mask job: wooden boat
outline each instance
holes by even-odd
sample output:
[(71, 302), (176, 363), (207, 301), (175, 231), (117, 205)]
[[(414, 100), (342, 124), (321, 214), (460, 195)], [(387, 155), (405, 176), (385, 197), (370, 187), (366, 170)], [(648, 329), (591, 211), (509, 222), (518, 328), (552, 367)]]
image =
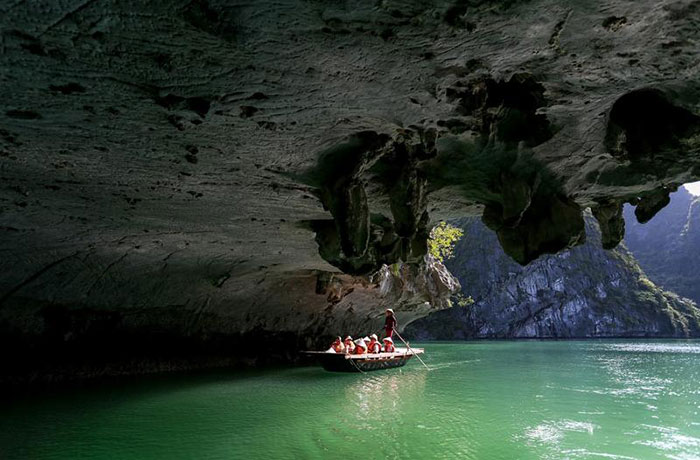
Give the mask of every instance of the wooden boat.
[(396, 348), (396, 352), (386, 353), (370, 353), (358, 355), (347, 354), (324, 351), (308, 351), (303, 353), (313, 355), (318, 359), (325, 370), (336, 372), (364, 372), (394, 368), (401, 367), (405, 365), (412, 356), (424, 353), (424, 349), (412, 347), (410, 350), (403, 348)]

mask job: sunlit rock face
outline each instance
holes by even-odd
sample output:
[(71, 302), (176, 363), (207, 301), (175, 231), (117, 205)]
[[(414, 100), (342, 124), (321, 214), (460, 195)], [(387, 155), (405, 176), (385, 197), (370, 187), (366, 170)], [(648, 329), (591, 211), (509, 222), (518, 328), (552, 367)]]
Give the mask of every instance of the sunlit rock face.
[(700, 302), (700, 258), (698, 257), (700, 248), (700, 198), (692, 195), (684, 187), (672, 196), (671, 203), (661, 211), (651, 222), (642, 225), (634, 223), (632, 210), (629, 206), (625, 211), (627, 220), (632, 222), (627, 228), (625, 239), (627, 245), (651, 279), (662, 287), (694, 300), (696, 303)]
[[(33, 350), (72, 342), (83, 336), (106, 341), (112, 336), (153, 337), (154, 329), (176, 341), (185, 336), (193, 348), (235, 330), (242, 336), (308, 331), (306, 321), (326, 321), (332, 303), (315, 290), (314, 272), (347, 273), (365, 280), (387, 263), (422, 263), (429, 226), (442, 219), (480, 214), (508, 254), (521, 264), (584, 241), (585, 232), (580, 208), (590, 206), (601, 223), (604, 246), (613, 248), (623, 234), (622, 202), (634, 203), (640, 220), (647, 220), (667, 202), (666, 196), (680, 184), (700, 177), (698, 58), (696, 40), (697, 1), (586, 2), (540, 1), (259, 1), (242, 4), (213, 0), (156, 2), (15, 2), (1, 5), (0, 216), (0, 332), (7, 341)], [(154, 349), (159, 340), (144, 340), (141, 348)]]
[[(585, 217), (588, 238), (587, 243), (555, 255), (544, 256), (525, 267), (519, 266), (505, 254), (494, 237), (483, 224), (473, 217), (453, 222), (464, 229), (465, 235), (455, 248), (456, 257), (448, 261), (448, 267), (460, 280), (464, 294), (472, 296), (474, 304), (433, 313), (409, 326), (405, 335), (423, 339), (531, 338), (650, 337), (700, 337), (700, 309), (694, 301), (680, 296), (688, 294), (664, 291), (670, 286), (657, 286), (651, 273), (643, 271), (632, 253), (623, 244), (613, 250), (601, 249), (601, 232), (591, 216)], [(653, 229), (646, 237), (665, 234), (657, 229)]]

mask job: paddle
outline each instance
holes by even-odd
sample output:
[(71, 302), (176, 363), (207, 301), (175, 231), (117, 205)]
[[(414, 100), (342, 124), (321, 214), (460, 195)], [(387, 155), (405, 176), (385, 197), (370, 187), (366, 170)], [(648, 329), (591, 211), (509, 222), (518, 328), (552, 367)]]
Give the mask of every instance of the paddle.
[(397, 331), (393, 331), (406, 346), (408, 350), (412, 352), (416, 357), (423, 365), (427, 370), (431, 370), (430, 369), (424, 362), (420, 357), (420, 356), (413, 351), (410, 346), (401, 336)]

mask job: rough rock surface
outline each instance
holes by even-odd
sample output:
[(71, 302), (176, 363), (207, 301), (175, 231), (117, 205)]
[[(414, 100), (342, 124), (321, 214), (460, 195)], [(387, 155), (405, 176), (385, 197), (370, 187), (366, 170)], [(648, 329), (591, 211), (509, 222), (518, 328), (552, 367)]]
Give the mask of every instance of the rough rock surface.
[(460, 279), (465, 293), (474, 297), (474, 305), (434, 313), (408, 326), (407, 335), (426, 339), (513, 338), (632, 337), (683, 337), (700, 335), (700, 308), (692, 301), (664, 291), (647, 278), (629, 251), (622, 245), (610, 252), (600, 248), (601, 233), (592, 218), (587, 217), (588, 241), (583, 245), (552, 256), (544, 256), (526, 267), (518, 266), (504, 254), (493, 235), (479, 222), (473, 219), (458, 221), (466, 233), (455, 249), (456, 257), (448, 262), (448, 268)]
[[(357, 336), (380, 332), (384, 322), (384, 309), (391, 307), (397, 309), (401, 327), (431, 312), (450, 307), (450, 298), (459, 291), (460, 285), (442, 263), (427, 258), (424, 264), (397, 264), (380, 270), (369, 279), (336, 273), (317, 271), (298, 272), (296, 276), (268, 277), (261, 275), (257, 284), (229, 278), (230, 274), (213, 273), (197, 285), (190, 279), (170, 277), (168, 272), (142, 275), (151, 278), (151, 289), (159, 289), (170, 283), (182, 283), (199, 292), (200, 303), (168, 296), (162, 290), (158, 305), (138, 305), (138, 292), (115, 292), (113, 297), (102, 297), (103, 303), (96, 305), (77, 305), (64, 302), (40, 302), (27, 295), (6, 304), (0, 314), (1, 336), (4, 368), (0, 374), (0, 385), (20, 383), (29, 380), (71, 380), (79, 378), (224, 366), (257, 365), (297, 360), (299, 350), (316, 349), (327, 346), (335, 335), (349, 334)], [(120, 278), (125, 290), (149, 287), (128, 283), (128, 277)], [(227, 303), (228, 307), (212, 308), (213, 299)]]
[(671, 203), (659, 212), (655, 218), (646, 224), (639, 224), (633, 221), (632, 208), (625, 208), (625, 214), (628, 222), (625, 243), (650, 279), (660, 286), (700, 303), (700, 198), (692, 196), (684, 187), (671, 196)]
[(314, 293), (319, 272), (365, 275), (388, 263), (421, 263), (430, 224), (445, 218), (482, 214), (508, 254), (521, 263), (584, 241), (580, 206), (591, 206), (601, 221), (607, 248), (620, 241), (622, 202), (633, 202), (642, 221), (665, 205), (669, 191), (700, 176), (697, 0), (564, 2), (560, 1), (401, 0), (363, 1), (286, 0), (241, 3), (218, 0), (107, 1), (67, 0), (58, 2), (0, 2), (0, 334), (13, 349), (58, 349), (79, 337), (116, 344), (112, 352), (119, 358), (144, 350), (218, 350), (225, 355), (242, 347), (221, 345), (236, 336), (247, 346), (288, 330), (294, 338), (311, 323), (328, 321), (326, 297)]

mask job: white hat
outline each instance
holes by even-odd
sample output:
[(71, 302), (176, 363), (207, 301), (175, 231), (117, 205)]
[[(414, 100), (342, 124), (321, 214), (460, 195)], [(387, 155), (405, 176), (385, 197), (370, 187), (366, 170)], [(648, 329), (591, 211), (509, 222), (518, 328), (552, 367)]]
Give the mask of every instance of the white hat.
[(372, 334), (371, 336), (370, 334), (370, 338), (375, 340), (376, 342), (378, 339), (378, 338), (376, 334)]
[(393, 344), (393, 342), (392, 338), (388, 337), (386, 337), (382, 340), (385, 342), (389, 342)]
[(349, 340), (353, 340), (351, 336), (349, 335), (343, 340), (345, 341)]
[(356, 340), (355, 341), (354, 343), (359, 346), (362, 345), (360, 346), (366, 347), (366, 343), (364, 339), (361, 338)]
[(394, 313), (393, 309), (389, 308), (385, 310), (388, 312), (391, 312), (392, 314)]
[(370, 337), (365, 336), (363, 339), (365, 342), (369, 342), (370, 341)]

